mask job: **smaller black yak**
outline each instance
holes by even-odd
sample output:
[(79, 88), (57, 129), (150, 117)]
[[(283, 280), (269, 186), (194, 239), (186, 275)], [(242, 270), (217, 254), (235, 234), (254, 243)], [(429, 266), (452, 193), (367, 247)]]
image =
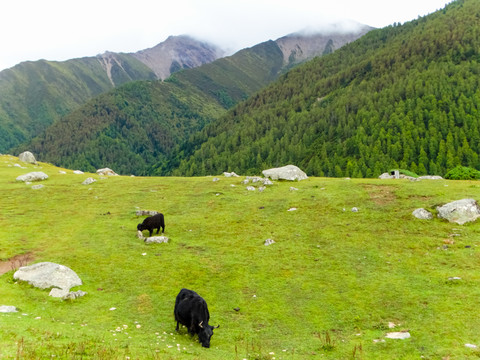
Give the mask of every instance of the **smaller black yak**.
[(198, 334), (199, 341), (203, 347), (210, 348), (210, 340), (213, 334), (213, 329), (218, 328), (219, 325), (215, 327), (208, 324), (209, 320), (209, 313), (206, 301), (194, 291), (183, 288), (179, 293), (176, 298), (174, 312), (175, 319), (177, 323), (176, 327), (176, 331), (179, 331), (179, 323), (187, 327), (189, 332), (192, 336)]
[(159, 232), (161, 227), (162, 229), (162, 233), (164, 233), (165, 228), (164, 215), (160, 213), (157, 214), (144, 219), (143, 223), (137, 225), (137, 230), (141, 231), (148, 230), (149, 232), (149, 236), (151, 237), (154, 229), (157, 229), (157, 235)]

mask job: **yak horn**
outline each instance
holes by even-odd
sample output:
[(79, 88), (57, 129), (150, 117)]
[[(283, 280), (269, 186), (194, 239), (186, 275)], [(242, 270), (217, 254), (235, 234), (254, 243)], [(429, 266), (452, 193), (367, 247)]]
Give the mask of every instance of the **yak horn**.
[(202, 326), (203, 322), (202, 320), (199, 324), (200, 327), (203, 328), (203, 324)]
[(220, 325), (216, 325), (218, 326), (213, 327), (213, 329), (219, 328)]

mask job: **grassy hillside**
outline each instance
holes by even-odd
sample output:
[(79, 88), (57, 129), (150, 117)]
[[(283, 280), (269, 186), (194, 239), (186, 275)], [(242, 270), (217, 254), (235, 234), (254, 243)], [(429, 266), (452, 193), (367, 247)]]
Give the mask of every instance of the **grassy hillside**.
[(289, 72), (278, 81), (249, 99), (190, 139), (186, 156), (180, 159), (180, 167), (172, 174), (203, 175), (227, 171), (255, 173), (262, 169), (292, 163), (301, 166), (311, 175), (328, 176), (375, 177), (390, 168), (408, 169), (420, 174), (428, 173), (442, 175), (459, 164), (480, 169), (480, 93), (479, 32), (480, 2), (473, 0), (457, 0), (438, 12), (401, 25), (396, 25), (372, 31), (330, 55), (315, 59)]
[[(87, 291), (87, 295), (74, 301), (62, 301), (48, 296), (48, 291), (13, 281), (13, 270), (0, 276), (1, 305), (15, 305), (20, 313), (0, 314), (0, 358), (5, 359), (72, 358), (97, 359), (300, 359), (321, 357), (327, 359), (359, 359), (478, 358), (480, 350), (469, 348), (464, 344), (480, 344), (480, 323), (476, 314), (480, 285), (478, 243), (480, 222), (460, 226), (437, 219), (426, 221), (414, 219), (410, 212), (421, 206), (435, 212), (436, 205), (467, 197), (480, 199), (480, 183), (473, 181), (426, 181), (312, 178), (299, 182), (277, 182), (263, 192), (247, 191), (240, 178), (210, 177), (181, 178), (173, 177), (112, 177), (102, 180), (96, 175), (59, 174), (59, 168), (43, 163), (38, 166), (21, 164), (25, 169), (13, 166), (18, 158), (0, 156), (0, 239), (0, 259), (5, 260), (20, 254), (28, 254), (32, 262), (51, 261), (68, 266), (80, 276), (84, 284), (76, 289)], [(183, 286), (196, 290), (208, 302), (212, 325), (220, 324), (213, 337), (210, 349), (205, 349), (183, 329), (176, 335), (173, 311), (175, 296)], [(168, 244), (146, 245), (136, 237), (136, 225), (143, 220), (134, 214), (137, 208), (162, 211), (165, 215)], [(15, 181), (17, 175), (39, 169), (51, 176), (38, 191)], [(408, 330), (412, 338), (404, 340), (385, 339), (386, 332)], [(97, 178), (97, 183), (86, 186), (80, 184), (88, 175)], [(274, 239), (275, 245), (263, 246), (266, 238)], [(389, 330), (389, 321), (397, 326)]]
[(12, 68), (0, 72), (0, 153), (30, 139), (38, 134), (61, 117), (73, 110), (91, 98), (109, 90), (128, 81), (144, 79), (156, 79), (155, 74), (145, 65), (130, 55), (122, 54), (115, 54), (116, 61), (111, 61), (110, 78), (99, 57), (88, 57), (59, 62), (42, 60), (33, 62), (23, 62)]
[(282, 70), (283, 56), (276, 42), (270, 41), (241, 51), (230, 57), (224, 58), (198, 68), (181, 71), (163, 82), (133, 82), (117, 88), (94, 99), (50, 127), (40, 136), (14, 150), (14, 154), (27, 148), (36, 154), (39, 159), (71, 168), (75, 167), (91, 171), (101, 167), (109, 166), (119, 173), (143, 175), (152, 173), (155, 166), (163, 165), (174, 153), (175, 146), (224, 113), (226, 109), (237, 103), (278, 77)]

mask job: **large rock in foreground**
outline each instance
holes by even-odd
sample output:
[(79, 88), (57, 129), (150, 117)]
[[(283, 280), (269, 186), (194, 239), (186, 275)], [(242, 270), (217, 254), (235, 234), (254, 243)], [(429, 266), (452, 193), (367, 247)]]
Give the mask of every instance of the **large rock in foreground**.
[(13, 278), (16, 280), (26, 281), (33, 286), (42, 289), (46, 289), (54, 287), (69, 291), (68, 290), (73, 287), (82, 285), (82, 281), (74, 271), (65, 266), (49, 262), (42, 262), (33, 265), (21, 267), (14, 273)]
[(480, 209), (475, 199), (463, 199), (461, 200), (453, 201), (437, 208), (438, 213), (438, 217), (442, 218), (455, 223), (462, 225), (467, 222), (471, 222), (476, 220), (480, 215)]
[(273, 180), (288, 180), (292, 181), (297, 180), (303, 180), (308, 178), (305, 172), (304, 172), (294, 165), (288, 165), (278, 168), (274, 168), (262, 171), (262, 173), (265, 177), (269, 177)]
[(16, 179), (18, 181), (30, 182), (35, 181), (39, 181), (44, 180), (48, 178), (48, 175), (42, 172), (31, 172), (26, 174), (18, 176)]

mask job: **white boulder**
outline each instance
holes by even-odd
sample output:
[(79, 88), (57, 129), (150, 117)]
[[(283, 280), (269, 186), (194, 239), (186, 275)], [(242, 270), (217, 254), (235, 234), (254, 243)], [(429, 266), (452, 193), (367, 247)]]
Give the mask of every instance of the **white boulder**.
[(68, 291), (71, 288), (77, 286), (82, 285), (82, 281), (74, 271), (67, 267), (62, 265), (50, 262), (41, 262), (33, 265), (21, 267), (14, 273), (13, 278), (16, 280), (25, 281), (35, 287), (42, 289), (46, 289), (54, 287)]
[(25, 151), (18, 155), (20, 161), (32, 164), (37, 164), (37, 162), (34, 155), (30, 152), (29, 151)]
[(0, 313), (7, 313), (18, 312), (17, 308), (14, 306), (0, 305)]
[(292, 181), (297, 180), (303, 180), (308, 178), (305, 172), (304, 172), (294, 165), (287, 165), (283, 167), (277, 168), (268, 169), (261, 172), (266, 177), (270, 178), (273, 180), (288, 180)]
[(117, 176), (119, 175), (112, 170), (113, 169), (107, 168), (97, 169), (96, 173), (101, 176)]
[(16, 179), (18, 181), (28, 182), (46, 180), (44, 179), (48, 179), (48, 175), (42, 172), (31, 172), (26, 174), (18, 176)]
[(437, 207), (438, 217), (461, 225), (465, 224), (467, 222), (471, 222), (476, 220), (480, 215), (480, 208), (477, 203), (475, 199), (462, 199), (460, 200), (454, 201), (446, 204), (442, 206)]

